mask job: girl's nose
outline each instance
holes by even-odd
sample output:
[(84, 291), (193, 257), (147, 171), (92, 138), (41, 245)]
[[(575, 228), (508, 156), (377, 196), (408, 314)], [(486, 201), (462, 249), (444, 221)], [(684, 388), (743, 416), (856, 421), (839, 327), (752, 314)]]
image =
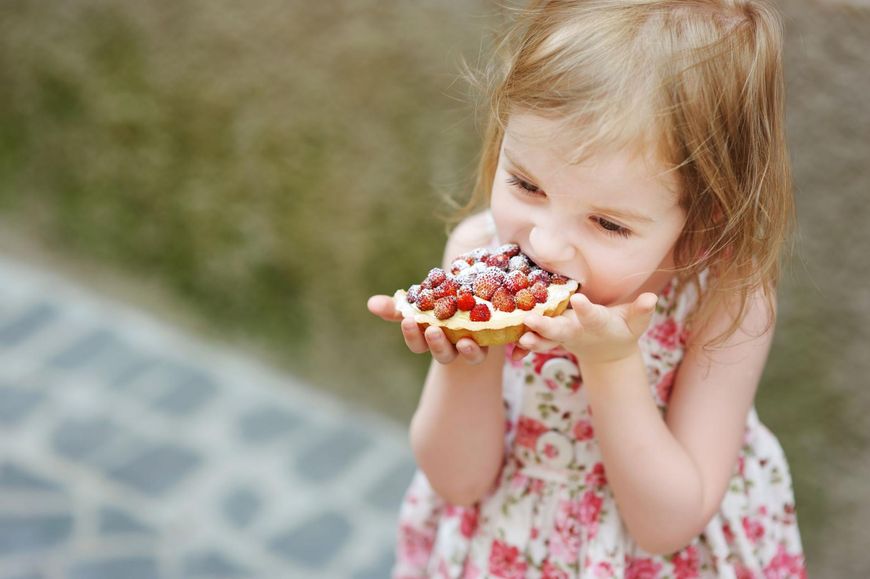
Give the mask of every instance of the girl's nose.
[(552, 265), (568, 261), (574, 258), (576, 254), (575, 248), (554, 230), (536, 226), (532, 228), (529, 237), (530, 245), (536, 259)]

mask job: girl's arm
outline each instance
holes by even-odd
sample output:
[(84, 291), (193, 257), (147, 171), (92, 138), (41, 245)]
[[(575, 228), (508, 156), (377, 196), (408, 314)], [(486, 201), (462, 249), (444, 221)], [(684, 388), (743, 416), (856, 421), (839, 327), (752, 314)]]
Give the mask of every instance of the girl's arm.
[[(581, 370), (592, 415), (593, 426), (601, 449), (607, 477), (620, 513), (630, 533), (642, 549), (657, 554), (666, 554), (681, 549), (700, 533), (719, 508), (734, 468), (743, 437), (746, 420), (766, 360), (773, 334), (772, 328), (767, 329), (768, 311), (761, 295), (755, 297), (741, 328), (722, 347), (707, 352), (702, 345), (730, 324), (729, 313), (723, 309), (692, 341), (680, 366), (665, 421), (661, 416), (651, 394), (640, 352), (636, 347), (627, 351), (627, 355), (608, 360), (581, 360)], [(587, 316), (593, 311), (578, 304)], [(587, 328), (595, 324), (587, 320)]]
[[(425, 474), (434, 490), (449, 503), (464, 506), (471, 505), (485, 495), (493, 485), (502, 465), (504, 448), (505, 416), (502, 400), (502, 372), (505, 354), (503, 347), (490, 347), (488, 352), (474, 346), (472, 354), (458, 357), (440, 329), (433, 327), (426, 328), (425, 343), (417, 344), (423, 337), (409, 338), (409, 332), (416, 331), (416, 324), (412, 323), (402, 326), (410, 345), (431, 351), (434, 359), (430, 367), (417, 409), (411, 422), (410, 433), (411, 446), (419, 467)], [(456, 256), (491, 242), (491, 227), (485, 214), (478, 214), (467, 219), (452, 232), (445, 249), (444, 265), (446, 270)]]

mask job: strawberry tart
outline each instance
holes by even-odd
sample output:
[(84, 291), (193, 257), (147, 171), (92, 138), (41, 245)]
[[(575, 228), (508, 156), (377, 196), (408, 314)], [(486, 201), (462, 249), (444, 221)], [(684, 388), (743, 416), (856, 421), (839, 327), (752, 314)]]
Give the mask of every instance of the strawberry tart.
[(449, 271), (434, 267), (421, 283), (413, 285), (407, 290), (399, 289), (394, 296), (396, 306), (405, 317), (411, 317), (423, 328), (429, 325), (440, 326), (451, 343), (468, 336), (481, 346), (499, 345), (517, 342), (526, 330), (522, 320), (530, 313), (552, 316), (560, 315), (567, 308), (571, 295), (577, 291), (580, 285), (577, 281), (543, 270), (521, 251), (518, 245), (511, 243), (492, 249), (480, 248), (457, 257), (452, 263)]

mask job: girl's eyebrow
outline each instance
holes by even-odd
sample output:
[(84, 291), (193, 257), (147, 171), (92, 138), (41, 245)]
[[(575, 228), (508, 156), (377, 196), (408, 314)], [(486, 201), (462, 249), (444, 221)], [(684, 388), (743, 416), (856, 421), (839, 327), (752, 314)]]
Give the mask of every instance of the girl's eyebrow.
[(503, 148), (503, 152), (508, 161), (516, 168), (528, 178), (538, 184), (538, 180), (514, 158), (513, 154), (506, 147)]

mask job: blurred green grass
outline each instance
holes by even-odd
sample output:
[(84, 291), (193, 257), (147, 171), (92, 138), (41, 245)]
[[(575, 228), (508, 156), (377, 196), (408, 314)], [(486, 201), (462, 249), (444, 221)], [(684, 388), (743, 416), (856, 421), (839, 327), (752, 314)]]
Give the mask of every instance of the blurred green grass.
[[(364, 0), (305, 3), (184, 0), (125, 3), (119, 0), (7, 1), (0, 4), (0, 216), (63, 257), (103, 263), (135, 279), (167, 287), (213, 334), (265, 348), (271, 358), (301, 377), (345, 399), (406, 423), (415, 407), (428, 359), (407, 353), (397, 328), (368, 315), (365, 298), (406, 285), (439, 261), (446, 230), (438, 215), (450, 212), (443, 196), (462, 197), (470, 188), (478, 141), (469, 96), (457, 76), (460, 55), (474, 63), (499, 10), (491, 2), (415, 2)], [(870, 124), (850, 83), (861, 43), (851, 15), (820, 15), (799, 3), (784, 5), (794, 35), (790, 52), (791, 122), (802, 225), (809, 236), (805, 265), (795, 261), (781, 293), (781, 321), (757, 402), (762, 419), (780, 438), (792, 464), (803, 534), (810, 557), (852, 572), (868, 562), (856, 559), (863, 540), (846, 524), (852, 497), (838, 486), (853, 457), (867, 455), (868, 441), (860, 417), (869, 408), (857, 387), (867, 356), (853, 346), (844, 371), (844, 351), (867, 333), (842, 288), (855, 284), (838, 273), (866, 262), (866, 231), (851, 228), (850, 255), (837, 261), (838, 239), (828, 233), (840, 224), (841, 210), (821, 192), (830, 187), (841, 193), (838, 203), (860, 222), (866, 214), (861, 177), (869, 147), (855, 144)], [(850, 55), (840, 73), (829, 58)], [(841, 101), (816, 89), (836, 85)], [(831, 28), (827, 33), (812, 27), (823, 18)]]

